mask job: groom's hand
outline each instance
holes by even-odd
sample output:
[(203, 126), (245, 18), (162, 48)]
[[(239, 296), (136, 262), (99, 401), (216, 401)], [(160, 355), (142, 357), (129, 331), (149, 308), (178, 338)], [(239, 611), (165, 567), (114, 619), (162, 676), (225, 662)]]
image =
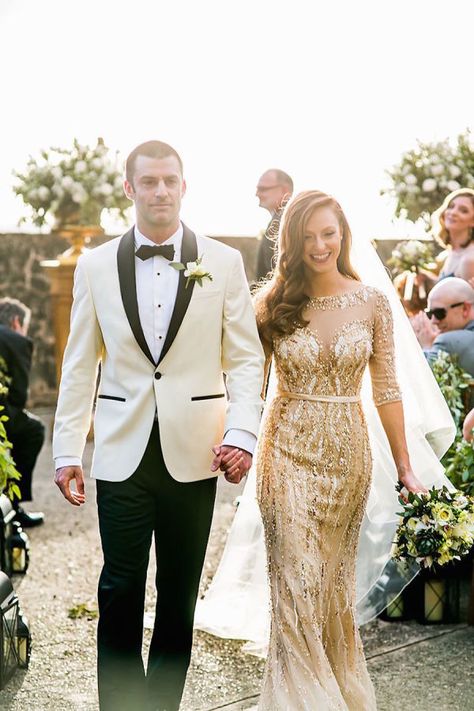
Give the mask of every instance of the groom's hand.
[[(79, 506), (85, 502), (85, 492), (84, 479), (82, 467), (78, 466), (67, 466), (56, 469), (54, 480), (64, 497), (74, 506)], [(72, 490), (70, 485), (73, 480), (75, 481), (76, 490)]]
[(211, 471), (216, 471), (219, 467), (224, 473), (226, 480), (232, 483), (238, 484), (247, 473), (252, 464), (252, 455), (246, 451), (232, 446), (226, 445), (216, 446), (212, 450), (215, 456), (211, 466)]

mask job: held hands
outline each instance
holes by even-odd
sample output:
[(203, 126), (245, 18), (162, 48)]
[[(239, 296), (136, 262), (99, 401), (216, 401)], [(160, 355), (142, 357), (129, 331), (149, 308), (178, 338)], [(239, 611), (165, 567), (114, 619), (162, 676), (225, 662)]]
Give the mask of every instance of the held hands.
[(247, 473), (251, 466), (252, 462), (252, 455), (244, 450), (228, 445), (215, 445), (212, 449), (215, 456), (211, 465), (211, 471), (216, 471), (219, 469), (224, 472), (226, 480), (232, 483), (238, 484)]
[[(85, 503), (85, 491), (83, 471), (80, 466), (66, 466), (56, 469), (54, 480), (66, 500), (75, 506), (79, 506)], [(70, 485), (73, 480), (75, 481), (76, 490), (72, 490)]]

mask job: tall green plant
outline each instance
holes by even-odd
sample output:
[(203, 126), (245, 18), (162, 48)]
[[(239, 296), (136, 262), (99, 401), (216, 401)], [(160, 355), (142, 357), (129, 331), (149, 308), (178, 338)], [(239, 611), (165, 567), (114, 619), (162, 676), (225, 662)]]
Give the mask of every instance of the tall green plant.
[(456, 357), (444, 352), (440, 352), (437, 357), (431, 364), (432, 370), (450, 410), (456, 425), (456, 436), (453, 443), (441, 460), (446, 469), (446, 475), (457, 489), (468, 495), (474, 496), (474, 441), (468, 442), (463, 439), (462, 432), (463, 420), (466, 414), (464, 394), (472, 381), (471, 376), (459, 366)]
[[(8, 440), (4, 424), (9, 418), (4, 414), (0, 414), (0, 491), (6, 494), (12, 501), (14, 497), (20, 498), (20, 490), (16, 482), (22, 477), (17, 470), (11, 452), (12, 445)], [(7, 374), (7, 368), (4, 360), (0, 357), (0, 399), (3, 399), (8, 393), (8, 388), (10, 380)], [(0, 404), (0, 413), (4, 411), (4, 407)]]

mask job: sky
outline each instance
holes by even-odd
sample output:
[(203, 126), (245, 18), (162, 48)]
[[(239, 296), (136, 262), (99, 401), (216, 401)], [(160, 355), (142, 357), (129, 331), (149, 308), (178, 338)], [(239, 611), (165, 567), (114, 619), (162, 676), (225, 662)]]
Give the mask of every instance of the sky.
[(407, 0), (290, 0), (167, 0), (66, 0), (0, 0), (0, 43), (2, 112), (0, 138), (0, 231), (15, 230), (24, 209), (12, 192), (13, 170), (23, 168), (29, 155), (52, 145), (71, 146), (73, 137), (94, 145), (99, 135), (124, 157), (139, 142), (155, 138), (172, 144), (183, 158), (188, 190), (183, 203), (182, 219), (194, 229), (207, 234), (255, 235), (267, 224), (268, 216), (255, 199), (255, 184), (266, 168), (279, 167), (293, 176), (296, 191), (315, 187), (333, 194), (343, 206), (355, 235), (361, 238), (417, 236), (423, 228), (393, 219), (394, 202), (378, 193), (388, 183), (385, 173), (416, 140), (428, 141), (455, 137), (473, 123), (472, 48), (474, 5), (467, 0)]

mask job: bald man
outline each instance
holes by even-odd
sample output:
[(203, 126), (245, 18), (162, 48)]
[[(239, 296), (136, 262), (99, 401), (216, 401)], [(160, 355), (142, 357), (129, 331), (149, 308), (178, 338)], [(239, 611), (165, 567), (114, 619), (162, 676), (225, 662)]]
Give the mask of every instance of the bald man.
[(426, 310), (416, 315), (411, 321), (418, 340), (429, 362), (433, 361), (440, 351), (445, 351), (458, 357), (459, 365), (474, 378), (474, 290), (466, 280), (455, 277), (450, 277), (439, 281), (430, 292), (428, 298), (428, 306)]
[(256, 187), (256, 195), (259, 200), (259, 206), (264, 208), (270, 212), (271, 218), (260, 244), (257, 259), (256, 278), (257, 282), (266, 277), (273, 269), (274, 265), (273, 260), (275, 253), (275, 245), (278, 234), (280, 222), (284, 206), (291, 196), (293, 191), (293, 182), (290, 176), (282, 170), (276, 169), (269, 169), (261, 176)]

